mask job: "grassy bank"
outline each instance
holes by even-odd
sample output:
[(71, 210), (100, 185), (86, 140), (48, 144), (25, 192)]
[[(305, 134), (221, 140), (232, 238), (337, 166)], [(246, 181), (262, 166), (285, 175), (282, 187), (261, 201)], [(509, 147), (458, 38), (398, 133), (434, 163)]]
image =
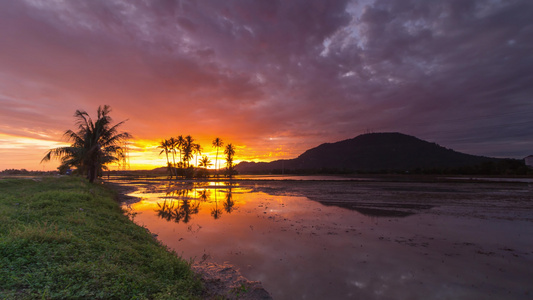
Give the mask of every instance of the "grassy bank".
[(66, 177), (62, 178), (24, 179), (0, 179), (0, 299), (73, 298), (98, 299), (183, 299), (198, 298), (202, 289), (201, 284), (191, 271), (188, 263), (178, 258), (156, 242), (146, 230), (133, 224), (124, 216), (111, 191), (99, 185), (92, 185), (80, 178)]

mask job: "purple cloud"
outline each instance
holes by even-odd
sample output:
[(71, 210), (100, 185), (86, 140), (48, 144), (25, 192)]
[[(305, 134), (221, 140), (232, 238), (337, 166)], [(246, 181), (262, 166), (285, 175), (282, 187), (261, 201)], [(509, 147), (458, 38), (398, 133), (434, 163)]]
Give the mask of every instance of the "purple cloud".
[(472, 154), (521, 157), (528, 155), (532, 148), (533, 76), (533, 20), (533, 5), (527, 1), (370, 1), (124, 1), (0, 1), (0, 133), (22, 134), (27, 131), (44, 132), (58, 140), (75, 109), (93, 110), (100, 104), (111, 104), (117, 120), (130, 119), (128, 130), (141, 139), (156, 139), (182, 133), (225, 135), (257, 152), (276, 149), (269, 137), (275, 137), (292, 156), (320, 143), (350, 138), (367, 131), (400, 131)]

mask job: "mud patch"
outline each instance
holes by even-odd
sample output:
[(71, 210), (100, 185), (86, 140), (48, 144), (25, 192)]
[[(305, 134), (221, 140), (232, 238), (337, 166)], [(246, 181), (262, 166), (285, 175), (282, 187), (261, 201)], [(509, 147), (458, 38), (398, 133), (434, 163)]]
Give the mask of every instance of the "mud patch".
[(206, 299), (218, 299), (222, 297), (225, 299), (242, 299), (249, 300), (272, 299), (271, 295), (263, 288), (260, 282), (256, 281), (250, 281), (243, 277), (238, 270), (236, 270), (234, 266), (227, 264), (217, 264), (204, 262), (202, 263), (193, 264), (192, 267), (195, 272), (200, 275), (204, 284), (206, 291), (203, 297)]

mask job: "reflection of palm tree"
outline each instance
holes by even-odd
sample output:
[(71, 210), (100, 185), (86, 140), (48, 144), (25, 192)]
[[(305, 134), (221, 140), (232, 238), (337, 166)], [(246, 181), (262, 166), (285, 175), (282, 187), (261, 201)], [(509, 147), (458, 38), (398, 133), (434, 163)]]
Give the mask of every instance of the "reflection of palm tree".
[[(191, 220), (192, 216), (199, 213), (200, 202), (188, 199), (187, 200), (190, 190), (191, 189), (178, 189), (167, 192), (167, 197), (173, 197), (171, 196), (182, 198), (174, 201), (170, 201), (164, 200), (163, 203), (157, 203), (158, 207), (159, 207), (156, 211), (159, 217), (168, 221), (172, 220), (177, 223), (181, 221), (187, 223)], [(208, 197), (207, 192), (205, 197)]]
[(216, 197), (216, 190), (215, 192), (215, 207), (211, 209), (211, 214), (215, 220), (221, 217), (222, 213), (222, 210), (218, 208), (218, 201)]
[(218, 205), (215, 201), (215, 207), (211, 210), (211, 214), (215, 220), (221, 217), (222, 213), (222, 210), (218, 208)]
[(126, 122), (123, 121), (111, 126), (112, 119), (109, 115), (111, 108), (107, 105), (97, 107), (97, 119), (94, 123), (88, 113), (84, 111), (76, 110), (75, 115), (78, 131), (67, 130), (64, 135), (73, 143), (70, 146), (51, 149), (40, 162), (47, 162), (53, 157), (61, 158), (61, 166), (67, 167), (76, 166), (78, 170), (87, 174), (87, 179), (92, 183), (101, 174), (103, 169), (106, 169), (106, 164), (125, 160), (125, 149), (122, 145), (127, 139), (132, 138), (130, 134), (126, 132), (119, 133), (117, 128)]
[(199, 202), (193, 203), (189, 200), (187, 199), (183, 199), (179, 210), (180, 214), (183, 218), (182, 220), (184, 223), (188, 223), (194, 214), (198, 214), (199, 210), (200, 203)]
[(157, 204), (159, 208), (155, 211), (158, 213), (158, 217), (159, 217), (166, 220), (167, 221), (174, 219), (174, 201), (170, 201), (168, 204), (166, 199), (162, 204), (158, 203)]
[(206, 202), (209, 198), (209, 191), (207, 189), (203, 189), (205, 190), (199, 192), (199, 199), (202, 201)]
[(232, 192), (231, 188), (227, 190), (225, 202), (223, 204), (224, 208), (227, 213), (231, 213), (234, 209), (235, 208), (234, 206), (235, 204), (233, 200), (232, 199)]
[(221, 139), (217, 137), (217, 138), (214, 139), (212, 143), (213, 147), (217, 148), (216, 149), (216, 156), (215, 167), (217, 178), (218, 176), (218, 154), (219, 148), (223, 147), (224, 143)]

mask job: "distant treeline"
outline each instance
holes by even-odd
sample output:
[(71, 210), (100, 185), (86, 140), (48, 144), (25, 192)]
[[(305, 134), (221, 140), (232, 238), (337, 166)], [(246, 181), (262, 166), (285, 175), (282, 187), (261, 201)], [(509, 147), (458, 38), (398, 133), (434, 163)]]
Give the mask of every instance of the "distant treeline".
[(345, 168), (330, 168), (308, 169), (273, 169), (268, 171), (248, 172), (245, 174), (297, 174), (301, 175), (324, 174), (413, 174), (436, 175), (533, 175), (533, 169), (525, 165), (523, 160), (511, 159), (500, 159), (496, 161), (488, 161), (478, 164), (470, 166), (439, 168), (416, 168), (407, 170), (393, 169), (371, 170), (356, 170)]
[(2, 171), (0, 171), (0, 175), (41, 175), (52, 174), (56, 174), (59, 172), (55, 171), (29, 171), (25, 169), (6, 169)]

